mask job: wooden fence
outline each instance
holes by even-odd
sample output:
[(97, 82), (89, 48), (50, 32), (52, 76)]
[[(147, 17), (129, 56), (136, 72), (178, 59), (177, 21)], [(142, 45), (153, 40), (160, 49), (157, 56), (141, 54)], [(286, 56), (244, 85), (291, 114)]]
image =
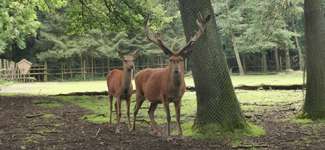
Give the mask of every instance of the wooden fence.
[[(31, 82), (36, 81), (36, 78), (33, 77), (33, 74), (29, 73), (25, 74), (22, 73), (18, 67), (18, 64), (12, 61), (4, 59), (0, 59), (0, 80), (20, 81), (27, 82)], [(37, 66), (36, 64), (35, 66)]]
[[(115, 69), (122, 69), (122, 61), (118, 59), (107, 59), (106, 63), (101, 62), (98, 60), (96, 64), (96, 60), (90, 62), (82, 61), (80, 63), (72, 65), (72, 61), (70, 64), (66, 62), (58, 64), (53, 63), (49, 64), (46, 62), (37, 63), (33, 63), (29, 71), (26, 75), (22, 75), (18, 68), (17, 63), (4, 59), (0, 59), (0, 80), (7, 80), (27, 82), (36, 81), (55, 81), (78, 80), (86, 80), (101, 79), (105, 77), (110, 70)], [(166, 57), (160, 56), (151, 57), (142, 57), (138, 58), (135, 62), (135, 69), (134, 73), (145, 68), (155, 68), (162, 67), (166, 66), (168, 62), (167, 63)]]

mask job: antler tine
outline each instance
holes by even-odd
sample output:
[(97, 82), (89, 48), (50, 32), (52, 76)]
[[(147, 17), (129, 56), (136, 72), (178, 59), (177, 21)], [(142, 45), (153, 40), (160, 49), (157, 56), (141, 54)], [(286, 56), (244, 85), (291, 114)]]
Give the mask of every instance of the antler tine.
[(122, 58), (124, 54), (120, 48), (117, 48), (117, 51), (120, 58)]
[(197, 26), (198, 24), (198, 29), (194, 35), (193, 35), (184, 47), (180, 49), (177, 53), (178, 55), (185, 56), (189, 53), (190, 53), (190, 52), (189, 48), (198, 40), (205, 31), (206, 27), (206, 23), (210, 20), (211, 16), (212, 15), (209, 15), (205, 18), (204, 19), (200, 12), (196, 21)]
[(160, 34), (158, 33), (154, 34), (154, 37), (150, 36), (148, 24), (149, 20), (149, 14), (145, 21), (145, 24), (144, 29), (147, 39), (161, 48), (165, 54), (169, 55), (173, 55), (174, 54), (170, 49), (166, 47), (160, 38)]

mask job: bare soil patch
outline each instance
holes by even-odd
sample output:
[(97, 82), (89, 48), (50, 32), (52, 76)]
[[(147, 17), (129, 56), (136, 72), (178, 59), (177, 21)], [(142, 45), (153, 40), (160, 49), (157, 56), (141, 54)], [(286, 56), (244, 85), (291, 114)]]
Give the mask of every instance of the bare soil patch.
[(179, 150), (198, 149), (296, 149), (325, 149), (325, 128), (324, 124), (303, 125), (290, 122), (288, 119), (292, 117), (299, 111), (296, 104), (287, 105), (283, 106), (271, 107), (260, 112), (244, 112), (245, 116), (251, 121), (263, 126), (267, 133), (265, 136), (256, 138), (245, 137), (240, 144), (233, 145), (228, 139), (212, 140), (195, 140), (187, 137), (183, 138), (176, 137), (171, 142), (163, 138), (149, 135), (149, 125), (138, 125), (136, 132), (132, 133), (128, 132), (125, 124), (123, 125), (122, 134), (114, 134), (114, 127), (104, 124), (100, 125), (87, 122), (79, 118), (90, 112), (68, 103), (56, 108), (46, 108), (38, 106), (34, 104), (46, 98), (56, 100), (55, 97), (17, 96), (0, 96), (0, 149), (113, 149), (149, 149), (158, 150), (175, 149)]

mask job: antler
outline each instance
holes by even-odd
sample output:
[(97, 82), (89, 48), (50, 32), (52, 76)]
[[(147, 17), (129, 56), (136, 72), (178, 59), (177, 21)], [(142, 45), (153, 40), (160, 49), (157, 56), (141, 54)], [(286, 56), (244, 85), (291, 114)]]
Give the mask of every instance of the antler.
[(156, 33), (155, 32), (154, 37), (151, 36), (149, 32), (148, 21), (149, 23), (149, 14), (147, 18), (146, 17), (145, 23), (144, 30), (148, 40), (157, 45), (161, 48), (166, 55), (170, 55), (169, 56), (174, 54), (170, 49), (166, 47), (160, 38), (160, 34)]
[(206, 18), (202, 18), (204, 17), (199, 13), (199, 15), (196, 21), (197, 24), (199, 29), (198, 30), (190, 39), (187, 44), (176, 53), (176, 54), (184, 57), (188, 56), (188, 55), (191, 51), (191, 49), (190, 49), (201, 36), (205, 31), (206, 27), (206, 23), (210, 20), (211, 16), (212, 15), (208, 15)]
[(122, 57), (127, 53), (123, 52), (120, 48), (117, 48), (117, 51), (120, 58), (124, 58)]

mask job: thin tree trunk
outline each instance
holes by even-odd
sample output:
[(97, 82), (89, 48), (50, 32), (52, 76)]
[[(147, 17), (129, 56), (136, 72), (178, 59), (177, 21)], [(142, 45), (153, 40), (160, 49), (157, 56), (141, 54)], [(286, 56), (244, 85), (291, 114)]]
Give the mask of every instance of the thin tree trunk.
[(47, 61), (45, 61), (44, 66), (44, 81), (47, 82), (48, 80), (48, 68)]
[(94, 78), (94, 56), (91, 56), (91, 76), (93, 80)]
[(238, 52), (237, 48), (234, 48), (236, 59), (239, 70), (239, 72), (241, 76), (244, 75), (245, 75), (245, 70), (244, 72), (243, 66), (241, 61), (239, 52)]
[(61, 81), (64, 81), (64, 64), (61, 64)]
[(80, 57), (80, 72), (81, 74), (79, 75), (83, 76), (84, 72), (83, 67), (83, 58), (81, 54)]
[[(300, 45), (298, 36), (295, 36), (295, 41), (296, 47), (298, 51), (299, 61), (299, 68), (300, 70), (304, 70), (305, 64), (304, 56), (302, 52), (302, 49)], [(295, 18), (293, 21), (294, 26), (293, 24), (294, 28), (294, 32), (297, 33), (297, 23)]]
[(243, 57), (242, 56), (243, 60), (242, 58), (243, 69), (246, 74), (247, 70), (246, 59), (246, 55), (242, 55)]
[(306, 115), (311, 118), (325, 118), (325, 66), (324, 68), (325, 60), (325, 45), (324, 47), (325, 39), (325, 16), (324, 18), (325, 10), (325, 0), (305, 0), (305, 28), (306, 44), (307, 72), (307, 86), (306, 97), (304, 105), (303, 110)]
[(283, 69), (283, 57), (279, 55), (279, 60), (280, 68), (279, 68), (281, 72)]
[(291, 63), (289, 49), (285, 49), (285, 57), (286, 71), (290, 71), (291, 69)]
[(235, 54), (236, 60), (240, 75), (245, 75), (245, 74), (242, 63), (240, 57), (239, 51), (238, 51), (234, 35), (232, 35), (231, 38), (233, 46), (233, 47)]
[(193, 76), (196, 89), (197, 101), (197, 111), (195, 123), (195, 127), (199, 128), (209, 124), (216, 124), (228, 129), (240, 128), (244, 128), (246, 125), (244, 118), (241, 112), (240, 106), (234, 91), (226, 61), (221, 44), (221, 37), (217, 30), (217, 26), (212, 6), (210, 0), (179, 0), (179, 5), (186, 38), (187, 42), (197, 29), (196, 20), (199, 13), (200, 13), (204, 16), (211, 15), (212, 18), (207, 25), (207, 30), (198, 42), (197, 42), (195, 47), (191, 56)]
[(72, 68), (72, 63), (71, 61), (69, 65), (70, 79), (74, 78), (73, 77)]
[(108, 56), (107, 61), (107, 75), (110, 71), (110, 58)]
[(279, 51), (276, 47), (276, 49), (274, 49), (274, 54), (275, 60), (276, 70), (277, 72), (281, 71), (280, 66), (279, 55)]
[(299, 68), (300, 70), (304, 70), (305, 64), (304, 56), (302, 52), (302, 50), (300, 46), (298, 37), (296, 35), (295, 39), (296, 43), (296, 47), (298, 51), (299, 59)]
[(266, 73), (267, 72), (268, 72), (267, 58), (266, 55), (267, 53), (266, 52), (262, 52), (261, 65), (262, 63), (261, 67), (262, 65), (262, 72)]

